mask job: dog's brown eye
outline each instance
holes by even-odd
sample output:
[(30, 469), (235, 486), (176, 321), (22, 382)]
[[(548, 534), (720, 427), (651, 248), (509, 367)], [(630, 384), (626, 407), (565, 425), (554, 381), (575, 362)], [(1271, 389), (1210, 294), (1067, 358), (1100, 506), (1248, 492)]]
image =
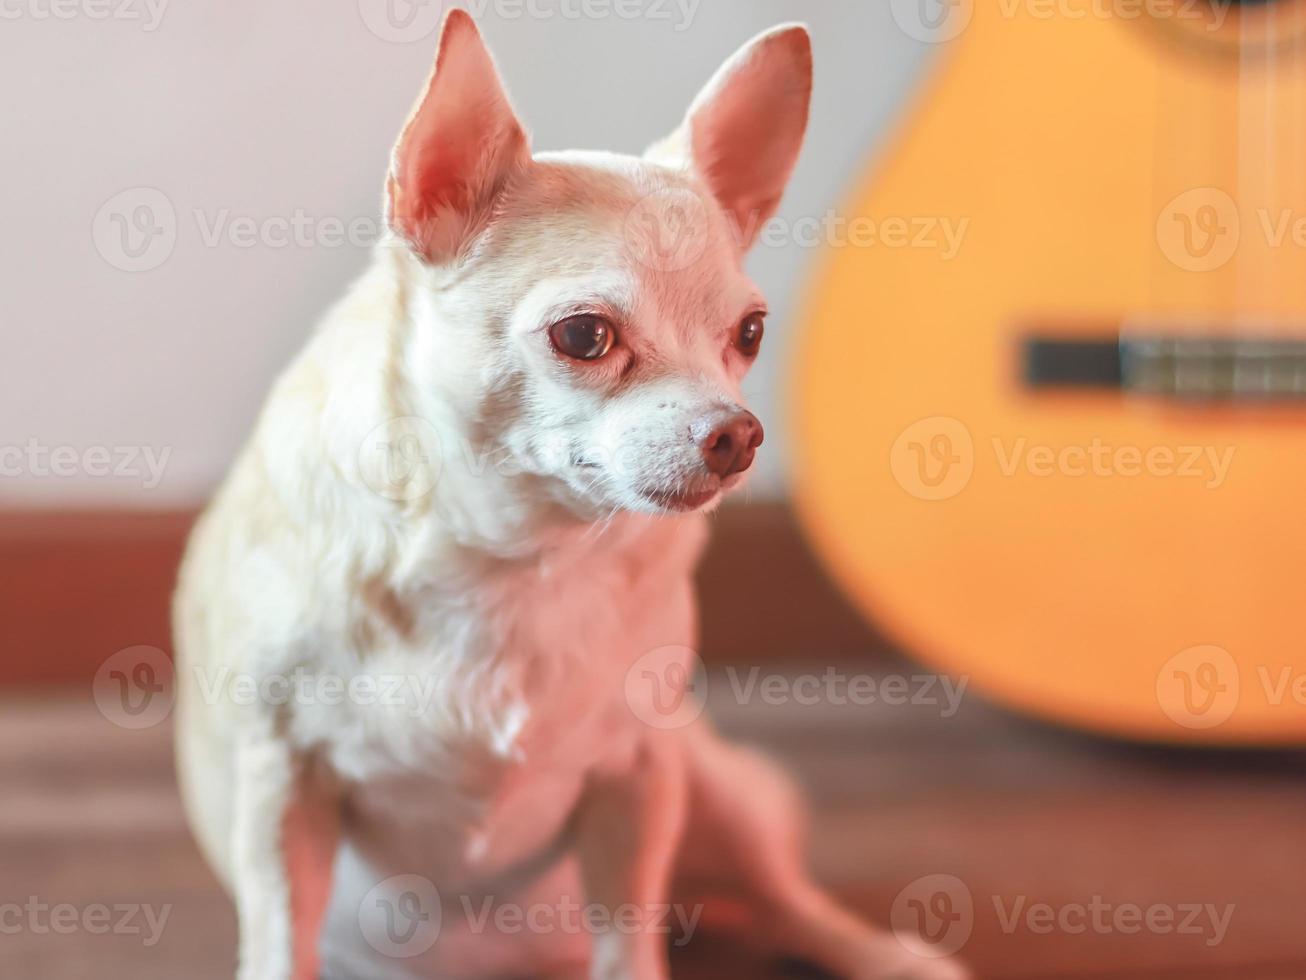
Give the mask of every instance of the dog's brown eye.
[(734, 346), (747, 356), (752, 357), (758, 353), (764, 332), (764, 314), (756, 313), (745, 318), (738, 327), (734, 342)]
[(611, 350), (616, 340), (615, 330), (607, 320), (593, 315), (573, 316), (550, 327), (550, 337), (556, 349), (566, 356), (579, 360), (592, 361), (601, 358)]

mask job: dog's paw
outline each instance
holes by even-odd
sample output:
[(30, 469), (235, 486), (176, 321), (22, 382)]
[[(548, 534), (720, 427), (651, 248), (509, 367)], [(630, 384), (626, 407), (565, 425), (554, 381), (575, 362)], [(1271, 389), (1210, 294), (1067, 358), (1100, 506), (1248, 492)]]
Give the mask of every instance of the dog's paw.
[(882, 950), (874, 963), (863, 970), (859, 970), (851, 980), (973, 980), (973, 974), (958, 961), (948, 958), (932, 958), (915, 955), (907, 949), (902, 949), (890, 958), (884, 958)]
[(916, 962), (890, 968), (888, 973), (877, 969), (858, 975), (854, 980), (973, 980), (973, 975), (963, 967), (952, 961)]

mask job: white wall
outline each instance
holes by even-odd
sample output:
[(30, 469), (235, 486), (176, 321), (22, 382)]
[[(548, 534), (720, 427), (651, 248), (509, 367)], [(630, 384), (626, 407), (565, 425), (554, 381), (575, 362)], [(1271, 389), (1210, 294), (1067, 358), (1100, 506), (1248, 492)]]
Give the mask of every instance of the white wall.
[[(0, 499), (28, 504), (161, 506), (197, 502), (212, 488), (250, 426), (264, 391), (322, 311), (366, 261), (365, 247), (332, 244), (328, 220), (374, 219), (389, 147), (432, 62), (434, 35), (401, 44), (370, 31), (388, 1), (403, 13), (405, 0), (0, 0), (0, 331)], [(785, 217), (819, 216), (838, 203), (920, 72), (923, 48), (898, 30), (883, 0), (468, 0), (498, 57), (514, 99), (541, 149), (592, 146), (635, 152), (677, 123), (688, 101), (719, 62), (748, 36), (780, 20), (804, 19), (812, 25), (817, 49), (818, 86), (810, 141), (785, 207)], [(792, 245), (755, 253), (752, 269), (775, 303), (769, 345), (749, 387), (771, 436), (752, 496), (783, 495), (781, 384), (793, 336), (792, 303), (816, 253)], [(157, 235), (140, 272), (122, 271), (119, 219), (147, 201), (131, 188), (157, 189), (155, 217), (166, 230), (169, 206), (176, 216), (175, 235)], [(242, 247), (225, 232), (236, 218), (291, 219), (298, 214), (313, 222), (310, 245)], [(156, 487), (141, 456), (123, 478), (100, 474), (127, 462), (119, 447), (136, 447), (166, 461)], [(416, 9), (419, 34), (439, 17), (438, 0)]]

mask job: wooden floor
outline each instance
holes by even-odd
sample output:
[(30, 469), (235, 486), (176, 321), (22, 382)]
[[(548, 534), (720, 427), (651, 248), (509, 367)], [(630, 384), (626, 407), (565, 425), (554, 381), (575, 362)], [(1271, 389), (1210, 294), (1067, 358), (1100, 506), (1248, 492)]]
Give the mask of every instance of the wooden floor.
[[(969, 893), (971, 934), (961, 953), (981, 978), (1172, 978), (1176, 980), (1304, 980), (1306, 972), (1306, 757), (1302, 755), (1211, 754), (1139, 749), (1073, 737), (1013, 719), (968, 696), (954, 717), (941, 717), (938, 706), (868, 707), (738, 704), (728, 677), (712, 677), (712, 710), (727, 732), (765, 746), (788, 765), (807, 788), (814, 810), (812, 859), (819, 876), (866, 914), (887, 923), (896, 895), (932, 901), (938, 879), (914, 885), (923, 876), (944, 875), (958, 910)], [(183, 827), (172, 775), (168, 725), (132, 733), (105, 722), (86, 695), (19, 697), (9, 693), (0, 705), (0, 975), (26, 979), (107, 977), (141, 980), (200, 980), (232, 976), (234, 916)], [(804, 976), (754, 962), (710, 937), (699, 937), (674, 959), (678, 978)], [(125, 904), (170, 910), (155, 943), (142, 915), (105, 934), (88, 910)], [(7, 905), (71, 905), (72, 923)], [(1128, 920), (1130, 905), (1153, 909), (1151, 929)], [(1223, 933), (1211, 925), (1210, 909), (1229, 917)]]

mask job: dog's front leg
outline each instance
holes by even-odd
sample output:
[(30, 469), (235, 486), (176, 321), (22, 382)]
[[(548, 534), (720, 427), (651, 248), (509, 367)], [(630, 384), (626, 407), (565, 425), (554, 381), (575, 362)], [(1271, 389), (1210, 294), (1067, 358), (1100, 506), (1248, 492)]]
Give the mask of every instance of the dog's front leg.
[(242, 733), (235, 752), (235, 810), (232, 830), (233, 882), (239, 929), (239, 953), (238, 980), (290, 980), (293, 966), (291, 896), (282, 843), (282, 827), (294, 793), (295, 767), (292, 749), (272, 731), (272, 724), (261, 719)]
[(591, 972), (592, 980), (665, 980), (669, 976), (663, 908), (668, 899), (671, 874), (687, 811), (684, 758), (677, 740), (664, 735), (646, 740), (636, 751), (631, 764), (618, 771), (602, 771), (591, 776), (577, 811), (576, 838), (587, 902), (605, 911), (609, 926), (594, 936)]

